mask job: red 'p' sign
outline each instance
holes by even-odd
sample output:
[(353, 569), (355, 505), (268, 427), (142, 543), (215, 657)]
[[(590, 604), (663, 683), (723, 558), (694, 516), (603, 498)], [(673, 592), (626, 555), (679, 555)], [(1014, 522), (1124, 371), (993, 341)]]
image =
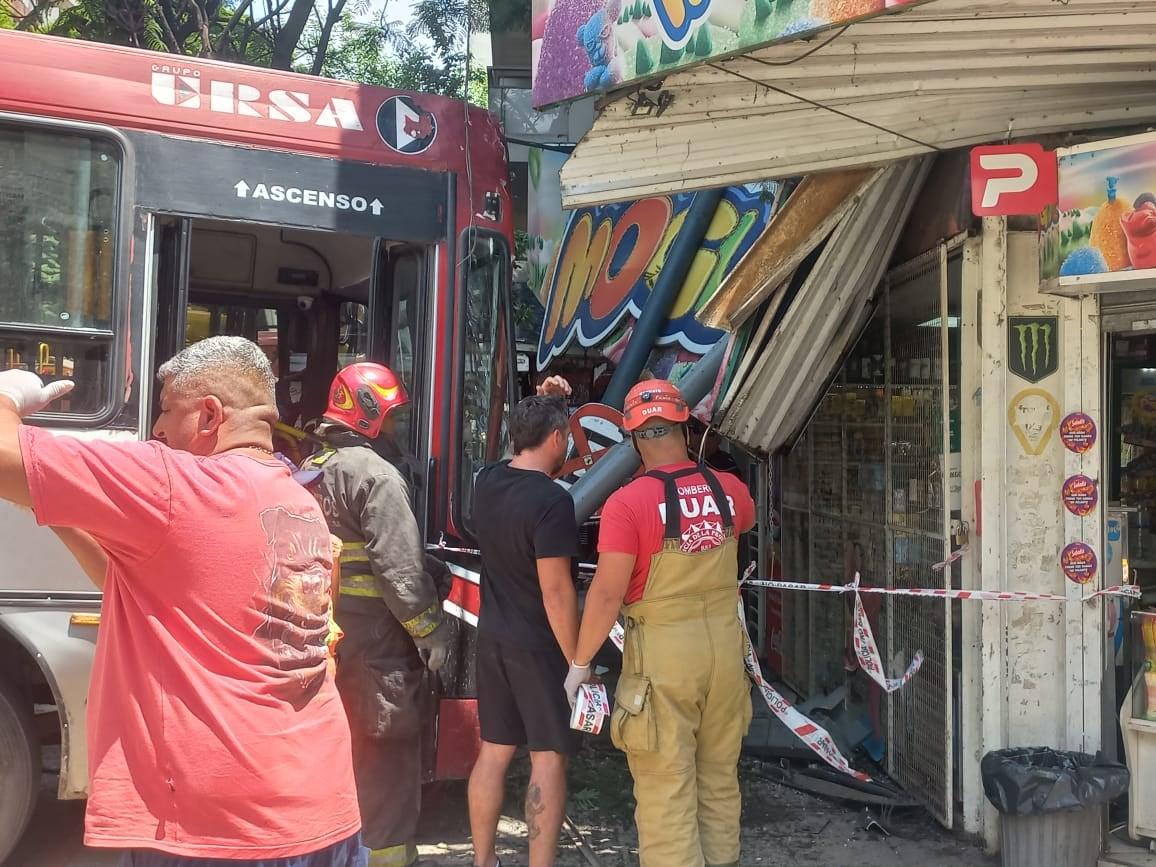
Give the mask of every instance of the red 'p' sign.
[(1016, 145), (975, 147), (971, 152), (972, 211), (977, 216), (1037, 215), (1050, 205), (1056, 204), (1058, 199), (1058, 171), (1056, 153), (1044, 150), (1040, 144), (1026, 143)]

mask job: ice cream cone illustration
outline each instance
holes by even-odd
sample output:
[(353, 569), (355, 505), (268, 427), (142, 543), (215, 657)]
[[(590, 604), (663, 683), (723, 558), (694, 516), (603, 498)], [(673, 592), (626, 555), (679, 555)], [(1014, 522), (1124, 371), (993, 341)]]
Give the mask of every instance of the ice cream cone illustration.
[(1127, 238), (1121, 221), (1129, 209), (1126, 204), (1117, 197), (1117, 177), (1107, 177), (1108, 199), (1098, 210), (1093, 221), (1089, 244), (1100, 251), (1106, 260), (1110, 271), (1117, 271), (1125, 269), (1130, 266)]

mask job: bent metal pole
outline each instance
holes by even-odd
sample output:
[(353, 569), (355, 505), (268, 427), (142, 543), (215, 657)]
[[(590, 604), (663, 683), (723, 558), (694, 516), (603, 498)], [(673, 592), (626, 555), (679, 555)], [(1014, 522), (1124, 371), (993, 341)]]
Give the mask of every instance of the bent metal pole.
[(670, 315), (689, 272), (722, 200), (728, 188), (714, 188), (697, 192), (645, 303), (633, 327), (630, 337), (601, 400), (603, 404), (621, 411), (627, 393), (637, 381)]
[[(640, 465), (640, 460), (630, 440), (611, 447), (570, 489), (578, 522), (583, 522), (601, 506), (609, 496), (631, 477)], [(694, 407), (712, 391), (725, 357), (729, 340), (729, 336), (722, 338), (703, 356), (699, 359), (679, 382), (678, 386), (689, 406)]]

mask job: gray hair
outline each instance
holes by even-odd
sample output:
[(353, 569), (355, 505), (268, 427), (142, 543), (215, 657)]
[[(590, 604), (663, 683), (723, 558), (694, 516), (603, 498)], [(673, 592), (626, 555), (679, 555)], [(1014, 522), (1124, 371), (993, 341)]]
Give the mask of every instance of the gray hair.
[(162, 383), (167, 383), (170, 390), (185, 394), (201, 389), (206, 393), (224, 390), (234, 394), (239, 390), (245, 392), (247, 399), (274, 404), (276, 382), (269, 359), (257, 344), (245, 338), (234, 336), (214, 336), (199, 341), (189, 346), (160, 366), (157, 376)]

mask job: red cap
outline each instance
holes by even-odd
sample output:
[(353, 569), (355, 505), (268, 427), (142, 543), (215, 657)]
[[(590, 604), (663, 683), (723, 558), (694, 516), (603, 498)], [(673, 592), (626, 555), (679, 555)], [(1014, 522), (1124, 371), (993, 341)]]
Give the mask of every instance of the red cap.
[(627, 431), (634, 431), (653, 418), (659, 418), (674, 423), (685, 423), (691, 414), (685, 400), (676, 386), (667, 380), (653, 379), (638, 383), (629, 391), (624, 404), (624, 426)]

